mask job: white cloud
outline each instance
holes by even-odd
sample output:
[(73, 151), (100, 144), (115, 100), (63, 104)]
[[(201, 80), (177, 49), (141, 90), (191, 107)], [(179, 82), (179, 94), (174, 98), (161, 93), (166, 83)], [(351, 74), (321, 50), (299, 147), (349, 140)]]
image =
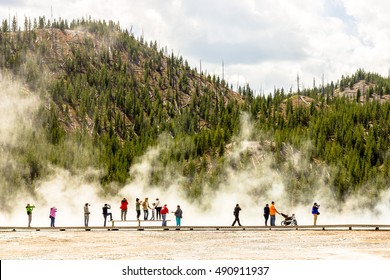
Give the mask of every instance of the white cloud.
[(317, 1), (305, 0), (280, 1), (262, 0), (239, 0), (195, 1), (173, 0), (165, 1), (151, 0), (147, 1), (123, 0), (103, 1), (99, 0), (65, 1), (53, 0), (49, 2), (40, 0), (12, 1), (0, 1), (0, 15), (2, 19), (8, 18), (8, 12), (22, 16), (36, 17), (43, 15), (50, 19), (50, 6), (52, 6), (54, 16), (70, 19), (90, 16), (94, 18), (119, 21), (123, 28), (132, 28), (137, 36), (143, 34), (146, 40), (156, 40), (160, 47), (165, 47), (182, 56), (194, 67), (199, 67), (199, 61), (202, 60), (202, 69), (221, 76), (222, 59), (225, 64), (226, 79), (235, 86), (238, 80), (248, 82), (257, 92), (261, 88), (267, 92), (272, 91), (274, 87), (284, 87), (287, 91), (293, 84), (296, 89), (296, 75), (298, 71), (304, 86), (311, 86), (314, 77), (319, 81), (323, 72), (327, 81), (337, 80), (344, 74), (352, 74), (360, 67), (386, 75), (390, 64), (390, 55), (387, 50), (390, 46), (390, 19), (387, 14), (390, 4), (387, 0), (366, 1), (360, 0), (321, 0)]

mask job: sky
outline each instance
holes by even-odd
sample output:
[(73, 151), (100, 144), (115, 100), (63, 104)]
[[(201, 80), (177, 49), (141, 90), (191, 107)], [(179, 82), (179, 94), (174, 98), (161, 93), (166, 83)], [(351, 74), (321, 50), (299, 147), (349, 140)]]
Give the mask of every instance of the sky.
[(123, 29), (132, 30), (137, 37), (143, 36), (147, 41), (157, 41), (158, 45), (183, 57), (191, 66), (213, 75), (223, 76), (236, 90), (237, 86), (247, 84), (258, 93), (271, 93), (275, 87), (296, 91), (298, 74), (301, 88), (312, 88), (314, 80), (317, 86), (321, 84), (323, 75), (325, 83), (338, 80), (343, 75), (350, 75), (360, 68), (387, 76), (390, 68), (390, 18), (387, 13), (390, 9), (390, 2), (386, 0), (292, 0), (286, 1), (264, 0), (199, 0), (195, 1), (175, 0), (114, 0), (108, 1), (104, 0), (0, 0), (0, 18), (3, 20), (16, 15), (22, 25), (25, 16), (32, 18), (45, 15), (50, 20), (52, 10), (54, 18), (72, 19), (90, 16), (94, 19), (112, 20), (119, 23)]

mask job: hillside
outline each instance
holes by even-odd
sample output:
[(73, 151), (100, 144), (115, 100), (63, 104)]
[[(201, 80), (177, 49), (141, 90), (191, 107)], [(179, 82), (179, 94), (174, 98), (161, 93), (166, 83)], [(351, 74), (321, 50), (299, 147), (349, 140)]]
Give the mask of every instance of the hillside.
[[(34, 32), (34, 39), (30, 47), (32, 51), (39, 49), (43, 50), (40, 56), (51, 76), (62, 83), (66, 77), (86, 79), (81, 82), (81, 87), (88, 87), (92, 92), (88, 97), (95, 103), (101, 103), (99, 95), (105, 91), (110, 91), (109, 102), (112, 107), (106, 109), (120, 116), (124, 126), (127, 130), (135, 125), (135, 116), (134, 111), (143, 109), (146, 117), (150, 115), (150, 108), (140, 108), (146, 104), (134, 104), (134, 98), (144, 98), (150, 103), (161, 102), (163, 108), (162, 117), (167, 124), (174, 117), (175, 112), (180, 113), (187, 108), (195, 109), (199, 119), (195, 125), (195, 130), (208, 126), (208, 122), (195, 106), (199, 106), (203, 99), (207, 99), (211, 106), (226, 105), (232, 102), (243, 103), (243, 97), (229, 89), (227, 84), (218, 80), (214, 77), (205, 77), (189, 67), (187, 62), (173, 54), (169, 55), (166, 50), (157, 50), (156, 44), (139, 42), (131, 35), (118, 31), (115, 26), (103, 31), (97, 31), (91, 26), (85, 27), (80, 22), (80, 26), (73, 30), (47, 29), (39, 29)], [(56, 105), (67, 106), (67, 113), (59, 108), (59, 118), (67, 131), (74, 131), (82, 127), (82, 122), (87, 121), (87, 129), (91, 135), (96, 129), (93, 117), (95, 112), (89, 113), (85, 116), (78, 116), (80, 102), (65, 94), (54, 92), (58, 89), (53, 87), (51, 91)], [(68, 85), (58, 84), (52, 87), (61, 86), (61, 90)], [(98, 127), (107, 132), (108, 127)], [(122, 133), (118, 133), (121, 138), (126, 136)]]
[(355, 100), (362, 103), (372, 100), (376, 100), (380, 102), (390, 102), (390, 89), (386, 88), (380, 90), (376, 84), (372, 82), (368, 82), (364, 80), (360, 80), (349, 87), (347, 87), (343, 90), (337, 89), (334, 93), (336, 97), (346, 97), (352, 100)]
[(5, 19), (0, 35), (0, 69), (12, 80), (19, 79), (28, 95), (38, 97), (41, 103), (30, 122), (30, 126), (20, 134), (18, 144), (12, 147), (2, 144), (2, 149), (12, 161), (1, 162), (0, 176), (3, 188), (11, 192), (22, 190), (34, 193), (40, 182), (60, 168), (74, 174), (83, 174), (88, 180), (99, 183), (103, 194), (117, 194), (122, 187), (138, 180), (138, 168), (145, 160), (150, 168), (143, 176), (143, 184), (162, 189), (175, 183), (188, 197), (199, 199), (208, 192), (220, 189), (225, 185), (244, 184), (252, 197), (271, 196), (269, 190), (276, 180), (285, 186), (285, 200), (292, 205), (309, 202), (316, 193), (315, 185), (321, 185), (334, 201), (343, 201), (351, 195), (369, 191), (368, 204), (372, 204), (382, 191), (388, 189), (390, 174), (390, 103), (386, 101), (390, 92), (388, 79), (359, 70), (352, 77), (343, 77), (340, 81), (326, 85), (323, 89), (306, 89), (298, 94), (279, 89), (267, 96), (255, 96), (249, 85), (233, 92), (225, 81), (215, 76), (207, 76), (190, 67), (184, 59), (168, 52), (166, 47), (159, 50), (156, 42), (148, 43), (112, 22), (85, 20), (47, 22), (44, 18), (39, 18), (35, 24), (26, 24), (24, 30), (9, 30)]

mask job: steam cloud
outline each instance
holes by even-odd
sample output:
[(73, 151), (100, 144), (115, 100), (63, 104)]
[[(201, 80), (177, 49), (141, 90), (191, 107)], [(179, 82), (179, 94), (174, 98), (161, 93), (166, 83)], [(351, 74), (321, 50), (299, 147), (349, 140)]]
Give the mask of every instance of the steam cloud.
[[(99, 183), (89, 178), (96, 178), (99, 171), (92, 170), (80, 175), (73, 175), (64, 170), (56, 169), (54, 174), (38, 183), (34, 194), (22, 191), (12, 194), (12, 209), (2, 209), (0, 216), (0, 225), (26, 226), (27, 222), (25, 207), (27, 203), (36, 205), (33, 215), (33, 226), (49, 226), (49, 210), (53, 205), (58, 208), (56, 226), (83, 226), (83, 205), (87, 202), (91, 204), (91, 212), (90, 225), (103, 225), (101, 206), (105, 203), (111, 204), (114, 220), (120, 217), (120, 201), (125, 196), (129, 202), (129, 210), (126, 218), (135, 220), (135, 199), (148, 197), (151, 205), (157, 197), (173, 211), (179, 203), (183, 211), (183, 225), (230, 225), (233, 220), (233, 209), (236, 203), (240, 204), (242, 211), (240, 217), (243, 225), (264, 225), (264, 220), (262, 214), (265, 204), (275, 200), (278, 211), (290, 214), (295, 213), (299, 224), (312, 224), (311, 206), (315, 201), (321, 205), (318, 224), (365, 223), (386, 223), (389, 210), (390, 191), (384, 192), (373, 210), (368, 210), (361, 206), (367, 198), (363, 196), (350, 197), (342, 206), (335, 202), (331, 184), (332, 168), (325, 165), (313, 166), (306, 155), (306, 151), (311, 148), (309, 142), (299, 152), (286, 145), (284, 152), (287, 156), (286, 166), (276, 166), (274, 158), (270, 151), (271, 141), (267, 141), (267, 135), (255, 135), (250, 118), (243, 113), (241, 120), (241, 131), (227, 148), (223, 173), (217, 190), (204, 185), (202, 200), (190, 201), (183, 189), (183, 183), (188, 179), (176, 173), (175, 166), (165, 166), (159, 159), (159, 155), (172, 144), (167, 136), (161, 135), (160, 146), (151, 148), (131, 167), (130, 174), (131, 179), (127, 185), (117, 190), (115, 195), (103, 197)], [(34, 129), (31, 123), (32, 117), (40, 103), (39, 99), (24, 88), (22, 84), (0, 75), (0, 168), (4, 169), (13, 164), (13, 159), (8, 150), (20, 144), (18, 141), (26, 130)], [(313, 188), (306, 194), (310, 197), (303, 197), (286, 187), (286, 183), (296, 179), (288, 170), (299, 172), (311, 177), (314, 183)], [(163, 184), (158, 186), (153, 185), (150, 174), (155, 170), (165, 170)], [(2, 199), (10, 197), (11, 192), (4, 183), (4, 178), (0, 178), (0, 187)], [(241, 158), (248, 152), (251, 158), (250, 164), (243, 165)], [(282, 219), (277, 216), (277, 224)]]

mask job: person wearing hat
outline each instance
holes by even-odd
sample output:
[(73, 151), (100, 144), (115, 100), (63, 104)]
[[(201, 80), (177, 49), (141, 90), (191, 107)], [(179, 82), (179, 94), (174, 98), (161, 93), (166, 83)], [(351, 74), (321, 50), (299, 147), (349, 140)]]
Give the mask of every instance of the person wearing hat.
[(312, 213), (314, 217), (314, 226), (316, 226), (317, 218), (318, 215), (320, 215), (319, 210), (320, 205), (319, 205), (315, 202), (312, 208)]

